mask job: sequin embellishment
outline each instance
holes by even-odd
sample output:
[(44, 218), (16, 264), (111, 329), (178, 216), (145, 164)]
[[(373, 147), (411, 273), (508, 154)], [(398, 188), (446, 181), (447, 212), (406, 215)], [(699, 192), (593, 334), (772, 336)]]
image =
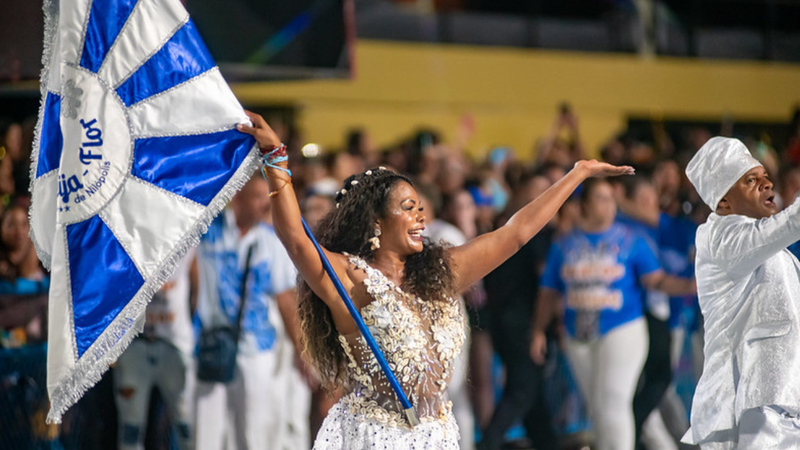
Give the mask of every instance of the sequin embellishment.
[[(427, 302), (405, 292), (360, 258), (348, 254), (351, 265), (367, 273), (363, 283), (374, 301), (362, 308), (361, 315), (386, 357), (388, 362), (423, 422), (448, 420), (452, 404), (446, 398), (445, 391), (452, 375), (453, 362), (460, 352), (465, 340), (464, 317), (456, 300)], [(340, 335), (339, 340), (347, 356), (350, 378), (355, 381), (352, 392), (344, 397), (341, 404), (352, 414), (397, 427), (408, 427), (401, 413), (402, 407), (361, 334), (356, 332), (346, 335)]]

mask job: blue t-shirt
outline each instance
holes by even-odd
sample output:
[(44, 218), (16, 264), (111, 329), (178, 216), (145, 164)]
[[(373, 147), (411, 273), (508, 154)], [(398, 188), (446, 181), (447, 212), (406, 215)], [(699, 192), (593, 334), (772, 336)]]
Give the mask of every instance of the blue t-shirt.
[[(697, 227), (692, 221), (682, 217), (674, 217), (662, 212), (659, 219), (659, 224), (657, 228), (636, 220), (622, 213), (617, 214), (617, 221), (646, 236), (651, 240), (660, 263), (665, 273), (676, 277), (689, 278), (694, 277), (694, 266), (693, 261), (695, 250), (695, 238)], [(673, 329), (680, 325), (682, 315), (686, 308), (697, 302), (696, 296), (690, 296), (668, 297), (670, 315), (668, 320), (669, 328)]]
[(597, 333), (601, 336), (613, 329), (643, 315), (642, 301), (643, 291), (638, 279), (661, 268), (655, 253), (644, 237), (621, 224), (615, 223), (606, 231), (594, 234), (576, 230), (555, 242), (548, 255), (545, 271), (541, 278), (540, 286), (560, 291), (565, 301), (565, 325), (570, 336), (575, 337), (578, 312), (598, 312)]
[[(695, 238), (698, 226), (692, 221), (684, 217), (674, 217), (662, 212), (660, 219), (658, 244), (660, 249), (660, 261), (666, 273), (676, 276), (686, 278), (694, 277)], [(698, 304), (697, 295), (688, 295), (689, 296), (670, 297), (670, 315), (669, 324), (671, 330), (680, 325), (681, 319), (686, 309)]]

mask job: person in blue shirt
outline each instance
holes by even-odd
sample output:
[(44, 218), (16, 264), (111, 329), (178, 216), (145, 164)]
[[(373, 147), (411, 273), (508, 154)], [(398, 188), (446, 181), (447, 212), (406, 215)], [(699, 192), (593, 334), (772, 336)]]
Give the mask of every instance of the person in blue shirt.
[[(637, 438), (643, 442), (664, 449), (677, 449), (677, 441), (688, 428), (687, 414), (673, 387), (669, 390), (672, 380), (672, 373), (682, 350), (683, 337), (681, 320), (687, 301), (696, 296), (670, 296), (663, 292), (650, 290), (647, 292), (646, 317), (650, 341), (648, 355), (633, 404)], [(690, 221), (681, 217), (674, 217), (660, 210), (657, 192), (650, 180), (642, 176), (635, 176), (621, 182), (621, 191), (617, 200), (620, 211), (617, 216), (617, 221), (648, 237), (666, 274), (687, 279), (693, 278), (693, 254), (696, 226)], [(657, 407), (661, 404), (665, 406), (674, 429), (674, 436), (668, 431)]]
[(566, 331), (566, 354), (588, 406), (594, 428), (597, 448), (601, 450), (633, 450), (635, 434), (632, 402), (638, 379), (646, 359), (648, 347), (647, 327), (643, 315), (643, 303), (646, 288), (671, 293), (680, 293), (692, 289), (692, 284), (664, 274), (656, 255), (644, 236), (615, 221), (617, 209), (611, 185), (604, 178), (584, 181), (580, 197), (581, 217), (576, 228), (569, 234), (556, 241), (550, 250), (542, 277), (531, 345), (531, 356), (536, 362), (543, 363), (546, 349), (545, 331), (554, 316), (563, 311), (563, 324)]

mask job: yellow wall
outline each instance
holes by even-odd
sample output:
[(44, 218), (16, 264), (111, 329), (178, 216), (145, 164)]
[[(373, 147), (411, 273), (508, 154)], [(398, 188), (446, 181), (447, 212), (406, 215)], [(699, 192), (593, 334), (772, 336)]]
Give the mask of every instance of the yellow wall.
[(476, 130), (468, 145), (471, 150), (481, 153), (490, 145), (511, 145), (524, 157), (529, 155), (534, 142), (549, 129), (558, 104), (565, 100), (571, 103), (579, 116), (585, 141), (592, 153), (612, 134), (623, 128), (629, 114), (717, 120), (723, 114), (731, 114), (735, 120), (788, 121), (793, 108), (800, 103), (800, 65), (777, 63), (718, 61), (671, 58), (643, 59), (634, 55), (592, 54), (538, 50), (362, 41), (355, 46), (355, 77), (351, 80), (320, 80), (292, 82), (250, 83), (234, 85), (234, 92), (246, 106), (288, 104), (298, 106), (298, 119), (306, 141), (319, 143), (328, 148), (341, 148), (345, 131), (354, 126), (365, 127), (379, 146), (392, 143), (421, 126), (430, 126), (440, 130), (446, 139), (452, 139), (462, 116), (468, 114), (475, 118)]

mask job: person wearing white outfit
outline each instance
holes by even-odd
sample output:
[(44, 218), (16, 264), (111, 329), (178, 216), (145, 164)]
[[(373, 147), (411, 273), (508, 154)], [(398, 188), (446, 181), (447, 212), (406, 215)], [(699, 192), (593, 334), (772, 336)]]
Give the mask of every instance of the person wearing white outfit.
[(307, 380), (308, 374), (299, 368), (304, 364), (299, 357), (300, 344), (299, 339), (299, 319), (297, 315), (296, 301), (288, 302), (282, 305), (272, 300), (269, 307), (271, 311), (280, 311), (280, 315), (270, 314), (270, 320), (276, 331), (276, 344), (273, 350), (277, 355), (277, 363), (274, 374), (275, 380), (275, 385), (285, 400), (284, 404), (275, 408), (280, 423), (278, 427), (279, 433), (270, 439), (273, 444), (270, 448), (274, 450), (289, 450), (310, 448), (311, 439), (310, 429), (311, 391)]
[[(235, 326), (241, 300), (244, 304), (234, 379), (228, 383), (197, 381), (196, 450), (262, 450), (277, 449), (285, 424), (283, 417), (287, 400), (285, 386), (276, 375), (280, 370), (279, 337), (274, 324), (280, 315), (274, 305), (285, 302), (294, 303), (295, 271), (287, 254), (271, 227), (260, 220), (269, 208), (268, 185), (257, 173), (233, 199), (231, 206), (212, 222), (197, 251), (200, 284), (197, 315), (203, 329), (224, 325)], [(247, 276), (245, 293), (241, 293), (243, 276)], [(244, 273), (250, 248), (249, 272)]]
[(800, 238), (800, 202), (796, 202), (778, 214), (773, 186), (764, 168), (737, 139), (714, 137), (703, 145), (687, 166), (686, 174), (703, 200), (714, 211), (698, 230), (696, 240), (696, 272), (699, 302), (705, 325), (704, 368), (692, 404), (691, 427), (683, 439), (687, 443), (698, 444), (704, 450), (800, 448), (800, 354), (797, 350), (800, 343), (800, 262), (785, 248)]
[(194, 374), (192, 356), (194, 341), (191, 320), (190, 296), (196, 291), (196, 280), (191, 275), (195, 251), (190, 251), (180, 261), (173, 276), (152, 299), (146, 310), (144, 330), (143, 334), (135, 339), (117, 361), (114, 370), (115, 396), (119, 419), (118, 445), (121, 450), (144, 450), (144, 441), (152, 388), (157, 388), (165, 404), (180, 450), (191, 450), (191, 414), (194, 397)]

